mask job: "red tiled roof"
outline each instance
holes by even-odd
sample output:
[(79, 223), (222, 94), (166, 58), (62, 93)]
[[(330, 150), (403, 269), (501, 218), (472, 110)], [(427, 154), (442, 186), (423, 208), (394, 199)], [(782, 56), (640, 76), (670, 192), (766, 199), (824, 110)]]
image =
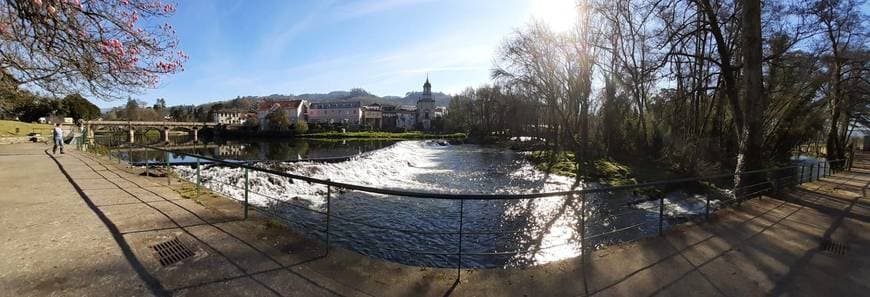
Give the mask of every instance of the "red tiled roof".
[(290, 100), (288, 101), (267, 101), (260, 103), (258, 107), (258, 111), (265, 112), (273, 110), (278, 108), (289, 109), (297, 109), (302, 102), (302, 100)]

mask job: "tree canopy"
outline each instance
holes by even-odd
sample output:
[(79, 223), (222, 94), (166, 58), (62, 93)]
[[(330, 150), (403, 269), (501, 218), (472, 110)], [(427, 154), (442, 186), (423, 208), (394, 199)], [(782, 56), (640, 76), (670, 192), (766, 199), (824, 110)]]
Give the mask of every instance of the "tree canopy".
[(178, 49), (178, 44), (173, 27), (167, 23), (152, 25), (174, 13), (176, 5), (156, 0), (40, 0), (25, 1), (4, 0), (0, 9), (0, 66), (4, 76), (10, 76), (20, 85), (34, 86), (55, 94), (89, 94), (102, 99), (119, 98), (129, 93), (158, 85), (160, 75), (181, 71), (188, 55)]

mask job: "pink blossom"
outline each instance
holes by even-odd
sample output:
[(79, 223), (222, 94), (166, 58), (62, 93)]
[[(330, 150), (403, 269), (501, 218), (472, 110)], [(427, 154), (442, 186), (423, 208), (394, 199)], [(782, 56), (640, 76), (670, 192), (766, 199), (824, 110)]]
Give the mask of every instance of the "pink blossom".
[(34, 0), (32, 1), (35, 6), (37, 6), (37, 7), (42, 5), (42, 0)]

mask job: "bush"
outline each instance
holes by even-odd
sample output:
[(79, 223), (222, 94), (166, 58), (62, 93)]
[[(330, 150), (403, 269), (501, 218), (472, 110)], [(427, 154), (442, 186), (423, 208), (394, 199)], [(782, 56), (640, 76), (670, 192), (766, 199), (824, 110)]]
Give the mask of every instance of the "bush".
[(309, 128), (307, 123), (303, 120), (297, 120), (294, 126), (294, 132), (297, 134), (303, 134), (308, 132)]

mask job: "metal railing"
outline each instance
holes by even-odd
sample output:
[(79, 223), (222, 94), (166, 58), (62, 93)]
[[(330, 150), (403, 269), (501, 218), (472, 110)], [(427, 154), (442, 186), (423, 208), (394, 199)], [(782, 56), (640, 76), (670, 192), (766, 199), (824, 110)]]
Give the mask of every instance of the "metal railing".
[[(635, 232), (637, 238), (620, 242), (639, 240), (651, 234), (637, 231), (649, 222), (630, 222), (626, 225), (609, 227), (596, 233), (590, 225), (598, 218), (616, 218), (641, 213), (657, 212), (656, 234), (661, 235), (665, 230), (665, 222), (679, 217), (709, 219), (712, 212), (717, 209), (742, 202), (749, 199), (836, 173), (837, 169), (848, 169), (851, 162), (844, 160), (820, 161), (816, 163), (743, 172), (740, 177), (749, 180), (753, 183), (733, 190), (730, 195), (718, 197), (719, 204), (713, 205), (711, 199), (712, 194), (703, 195), (704, 215), (693, 214), (686, 216), (665, 212), (666, 199), (664, 192), (686, 186), (714, 189), (728, 189), (737, 175), (732, 173), (698, 177), (692, 177), (627, 185), (592, 188), (555, 192), (519, 194), (463, 194), (418, 192), (378, 188), (309, 177), (255, 166), (244, 162), (232, 162), (193, 153), (176, 152), (168, 149), (142, 145), (134, 145), (141, 148), (148, 148), (144, 152), (145, 175), (149, 175), (149, 169), (161, 165), (166, 169), (167, 183), (171, 183), (171, 155), (195, 158), (195, 172), (191, 176), (196, 186), (196, 195), (210, 184), (220, 187), (219, 192), (229, 187), (243, 192), (243, 197), (228, 197), (242, 203), (244, 219), (247, 219), (252, 208), (265, 215), (279, 219), (289, 224), (323, 234), (321, 240), (325, 242), (327, 255), (334, 236), (342, 236), (330, 229), (335, 219), (354, 225), (379, 230), (426, 236), (456, 236), (454, 250), (416, 250), (379, 246), (374, 248), (392, 252), (437, 256), (456, 256), (457, 280), (461, 275), (463, 256), (506, 256), (533, 253), (566, 245), (580, 244), (580, 256), (586, 256), (590, 240), (598, 240), (626, 232)], [(488, 201), (542, 199), (551, 197), (565, 197), (569, 200), (580, 200), (579, 242), (570, 242), (521, 250), (499, 251), (494, 247), (488, 251), (469, 251), (464, 249), (463, 242), (466, 237), (488, 235), (502, 235), (526, 232), (526, 230), (466, 230), (464, 221), (466, 217), (465, 206), (466, 201)], [(332, 200), (336, 192), (349, 190), (390, 196), (457, 201), (457, 229), (433, 231), (393, 227), (354, 219), (335, 213), (332, 209)], [(287, 200), (250, 190), (249, 172), (263, 174), (325, 186), (325, 210), (316, 209)], [(291, 207), (325, 218), (322, 226), (307, 225), (303, 222), (286, 218), (272, 208), (249, 203), (250, 194), (268, 199), (274, 206)], [(642, 195), (631, 195), (626, 201), (611, 205), (628, 206), (628, 211), (618, 212), (620, 208), (599, 210), (596, 214), (587, 210), (587, 197), (592, 194), (602, 194), (609, 197), (615, 193), (628, 191), (647, 193)], [(205, 165), (241, 169), (240, 185), (210, 180), (205, 182), (200, 170)], [(90, 145), (91, 150), (117, 160), (119, 164), (125, 159), (133, 168), (133, 144), (124, 148), (97, 145)], [(150, 151), (156, 152), (155, 159), (160, 159), (161, 152), (163, 161), (152, 161)], [(645, 203), (653, 203), (652, 207), (640, 207)], [(672, 204), (679, 201), (668, 199)]]

